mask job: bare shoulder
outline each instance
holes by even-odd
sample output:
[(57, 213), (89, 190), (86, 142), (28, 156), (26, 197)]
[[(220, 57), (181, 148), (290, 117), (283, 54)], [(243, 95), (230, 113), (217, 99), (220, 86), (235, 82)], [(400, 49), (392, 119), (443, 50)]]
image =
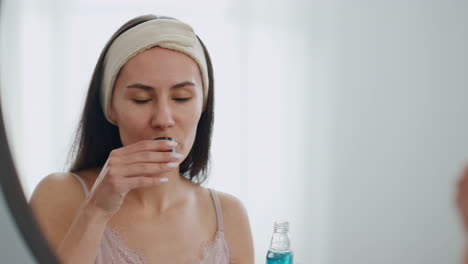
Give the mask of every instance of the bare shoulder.
[[(82, 186), (74, 176), (70, 173), (52, 173), (43, 178), (36, 187), (29, 202), (33, 210), (40, 209), (40, 211), (50, 209), (58, 210), (59, 209), (66, 210), (66, 207), (73, 206), (73, 204), (80, 204), (85, 199), (85, 195)], [(55, 208), (58, 206), (64, 206), (64, 208)]]
[(228, 243), (231, 249), (231, 263), (246, 264), (254, 263), (253, 243), (248, 213), (241, 200), (233, 195), (217, 191), (218, 196), (221, 204), (224, 224), (225, 236)]
[(221, 205), (223, 211), (224, 221), (229, 221), (230, 218), (235, 218), (240, 216), (238, 215), (242, 215), (246, 217), (247, 217), (247, 211), (241, 200), (235, 196), (231, 194), (226, 193), (219, 191), (215, 191), (218, 195)]
[(70, 173), (52, 173), (43, 178), (36, 187), (29, 201), (34, 214), (47, 238), (53, 247), (56, 248), (65, 234), (73, 220), (77, 212), (85, 198), (85, 194), (81, 185), (75, 177)]
[(74, 203), (80, 203), (84, 200), (85, 196), (82, 186), (74, 176), (70, 173), (52, 173), (43, 178), (36, 187), (29, 202), (32, 207), (39, 206), (39, 209), (46, 209), (51, 206), (64, 205), (70, 206)]

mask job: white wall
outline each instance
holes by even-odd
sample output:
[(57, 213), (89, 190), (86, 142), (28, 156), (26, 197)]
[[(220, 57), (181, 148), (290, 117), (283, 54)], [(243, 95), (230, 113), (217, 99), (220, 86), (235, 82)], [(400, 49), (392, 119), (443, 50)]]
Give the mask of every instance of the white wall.
[[(245, 68), (242, 76), (246, 82), (242, 92), (243, 102), (241, 112), (244, 118), (243, 128), (240, 132), (242, 151), (240, 160), (243, 190), (252, 221), (257, 250), (257, 263), (263, 263), (272, 230), (272, 224), (275, 219), (287, 219), (291, 221), (292, 240), (299, 263), (326, 263), (328, 222), (327, 216), (329, 195), (330, 127), (331, 122), (329, 84), (331, 65), (330, 47), (332, 34), (329, 20), (331, 5), (312, 1), (306, 9), (303, 1), (276, 2), (254, 1), (243, 17), (244, 44), (246, 52), (243, 63)], [(219, 146), (230, 139), (226, 138)]]
[(383, 264), (406, 263), (460, 263), (462, 240), (462, 232), (453, 206), (455, 180), (464, 162), (468, 161), (468, 103), (468, 78), (466, 72), (468, 66), (467, 1), (377, 1), (359, 0), (355, 1), (339, 1), (337, 12), (336, 84), (334, 95), (333, 143), (332, 224), (331, 263), (376, 263)]

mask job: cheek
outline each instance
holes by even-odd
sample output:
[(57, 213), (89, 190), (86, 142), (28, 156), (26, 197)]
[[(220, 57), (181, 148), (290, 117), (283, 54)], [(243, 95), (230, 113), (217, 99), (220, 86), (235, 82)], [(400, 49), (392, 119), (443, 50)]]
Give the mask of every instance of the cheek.
[(128, 105), (121, 104), (118, 113), (117, 111), (118, 119), (118, 124), (120, 137), (123, 145), (128, 145), (136, 142), (142, 139), (144, 136), (139, 134), (142, 133), (146, 130), (145, 127), (147, 123), (143, 117), (144, 113), (135, 109)]
[(189, 152), (193, 145), (196, 136), (197, 128), (199, 121), (200, 117), (200, 113), (192, 113), (192, 114), (184, 116), (185, 122), (184, 121), (185, 127), (185, 145), (187, 146), (185, 151), (183, 152)]
[(190, 117), (187, 118), (187, 124), (190, 128), (191, 134), (193, 134), (193, 137), (195, 137), (195, 135), (199, 121), (200, 117), (200, 114), (194, 113), (195, 114), (191, 114)]
[(141, 117), (145, 116), (146, 114), (142, 110), (142, 109), (135, 108), (135, 107), (128, 103), (124, 103), (120, 105), (120, 111), (118, 111), (118, 116), (121, 124), (127, 127), (138, 126), (138, 123), (140, 123), (143, 121)]
[[(183, 124), (184, 124), (185, 128), (189, 130), (191, 134), (196, 132), (197, 126), (201, 116), (202, 112), (202, 103), (201, 96), (196, 96), (198, 100), (194, 100), (193, 103), (187, 104), (183, 106), (183, 107), (179, 109), (178, 113), (181, 118)], [(193, 137), (195, 136), (194, 134)]]

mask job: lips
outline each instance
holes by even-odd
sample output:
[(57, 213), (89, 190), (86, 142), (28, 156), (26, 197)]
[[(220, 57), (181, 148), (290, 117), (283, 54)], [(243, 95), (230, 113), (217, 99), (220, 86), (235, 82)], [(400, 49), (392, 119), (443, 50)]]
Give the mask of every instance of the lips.
[(158, 138), (154, 138), (154, 140), (169, 140), (173, 141), (175, 140), (171, 137), (156, 137)]

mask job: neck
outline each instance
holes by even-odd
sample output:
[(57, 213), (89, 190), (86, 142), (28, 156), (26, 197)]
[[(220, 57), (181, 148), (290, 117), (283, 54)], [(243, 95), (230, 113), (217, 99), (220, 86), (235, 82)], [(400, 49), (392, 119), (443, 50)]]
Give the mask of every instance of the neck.
[(151, 212), (161, 214), (163, 213), (173, 206), (185, 201), (186, 199), (188, 180), (179, 175), (179, 170), (174, 170), (158, 175), (158, 177), (168, 178), (168, 182), (164, 182), (157, 186), (133, 189), (127, 193), (125, 200), (134, 206), (149, 209)]

